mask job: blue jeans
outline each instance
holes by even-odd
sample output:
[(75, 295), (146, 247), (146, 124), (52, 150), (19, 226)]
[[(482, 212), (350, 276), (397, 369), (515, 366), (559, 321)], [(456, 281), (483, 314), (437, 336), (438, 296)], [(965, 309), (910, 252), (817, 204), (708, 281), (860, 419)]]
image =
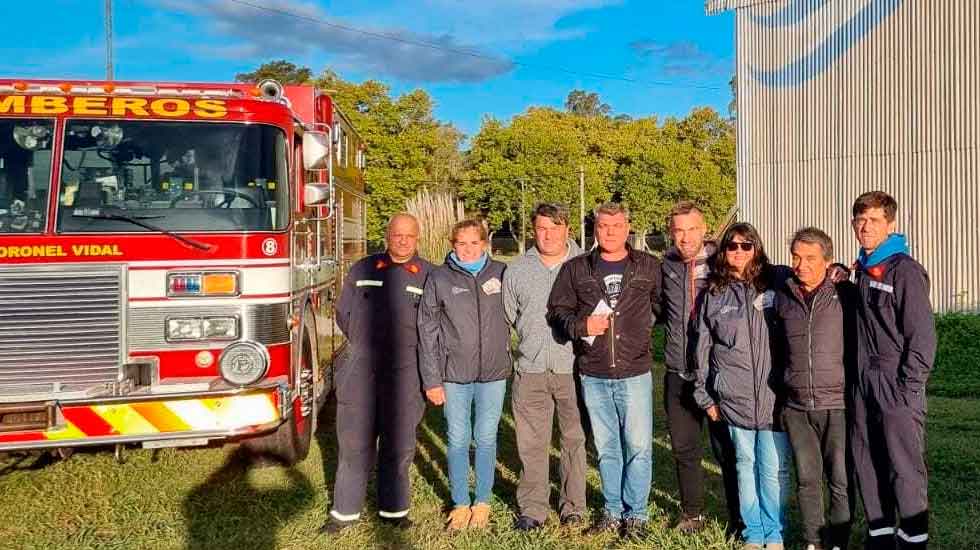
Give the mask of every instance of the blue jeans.
[(736, 453), (736, 466), (741, 516), (745, 527), (742, 534), (745, 542), (759, 544), (782, 543), (787, 501), (790, 491), (790, 466), (792, 455), (789, 439), (786, 433), (764, 430), (752, 430), (729, 426)]
[(646, 374), (624, 379), (605, 379), (581, 375), (583, 396), (592, 427), (598, 457), (605, 511), (612, 518), (648, 520), (647, 509), (652, 477), (653, 411), (652, 374)]
[[(447, 454), (451, 495), (455, 506), (470, 506), (469, 479), (469, 451), (472, 440), (476, 442), (475, 464), (476, 490), (474, 503), (489, 503), (495, 476), (497, 435), (506, 389), (506, 380), (484, 383), (470, 383), (464, 384), (444, 383), (446, 398), (444, 410), (448, 431)], [(471, 420), (475, 403), (475, 422)]]

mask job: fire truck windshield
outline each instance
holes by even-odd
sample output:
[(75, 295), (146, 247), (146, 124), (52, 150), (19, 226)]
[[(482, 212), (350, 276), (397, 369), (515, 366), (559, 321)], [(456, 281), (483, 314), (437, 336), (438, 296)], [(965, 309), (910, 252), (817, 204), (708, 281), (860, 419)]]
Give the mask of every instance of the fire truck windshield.
[(52, 120), (29, 119), (0, 119), (0, 233), (38, 233), (44, 231), (52, 157), (51, 145), (54, 124)]
[[(66, 124), (58, 213), (59, 232), (119, 232), (163, 230), (168, 231), (264, 231), (285, 229), (289, 213), (286, 137), (280, 129), (261, 124), (140, 121), (70, 120)], [(133, 225), (123, 218), (152, 219), (152, 224)], [(114, 216), (90, 215), (90, 212), (114, 211)]]

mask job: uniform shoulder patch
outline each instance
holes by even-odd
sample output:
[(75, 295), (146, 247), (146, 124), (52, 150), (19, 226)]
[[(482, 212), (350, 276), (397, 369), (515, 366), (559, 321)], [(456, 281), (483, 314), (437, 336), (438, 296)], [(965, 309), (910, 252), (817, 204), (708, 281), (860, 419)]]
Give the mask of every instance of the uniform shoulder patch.
[(868, 282), (870, 287), (890, 294), (894, 294), (894, 286), (890, 285), (878, 281), (872, 280)]

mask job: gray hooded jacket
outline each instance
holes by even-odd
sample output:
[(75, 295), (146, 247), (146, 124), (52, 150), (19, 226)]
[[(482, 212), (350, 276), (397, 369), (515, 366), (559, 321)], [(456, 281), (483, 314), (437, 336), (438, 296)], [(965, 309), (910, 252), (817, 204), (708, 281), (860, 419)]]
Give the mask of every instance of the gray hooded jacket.
[(573, 372), (574, 358), (573, 344), (550, 325), (546, 319), (548, 298), (561, 267), (566, 261), (581, 254), (581, 250), (574, 241), (568, 240), (568, 255), (563, 261), (549, 268), (543, 264), (536, 246), (532, 247), (521, 257), (511, 262), (504, 274), (504, 305), (508, 322), (516, 328), (518, 343), (517, 370), (524, 373), (537, 373), (552, 372), (558, 374), (569, 374)]

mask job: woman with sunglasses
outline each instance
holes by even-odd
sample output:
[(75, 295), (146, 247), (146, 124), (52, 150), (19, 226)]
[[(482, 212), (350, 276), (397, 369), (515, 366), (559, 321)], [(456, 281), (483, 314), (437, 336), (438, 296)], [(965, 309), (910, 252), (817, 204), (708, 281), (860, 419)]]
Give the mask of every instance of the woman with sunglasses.
[(791, 450), (788, 437), (777, 424), (777, 385), (782, 377), (772, 359), (770, 330), (775, 327), (773, 284), (786, 278), (770, 265), (757, 230), (750, 224), (739, 222), (725, 232), (714, 260), (714, 268), (707, 287), (700, 297), (697, 321), (698, 343), (696, 352), (697, 374), (694, 398), (712, 421), (727, 422), (735, 446), (740, 510), (745, 527), (742, 533), (745, 544), (742, 550), (782, 550), (786, 499), (790, 492), (789, 473)]

